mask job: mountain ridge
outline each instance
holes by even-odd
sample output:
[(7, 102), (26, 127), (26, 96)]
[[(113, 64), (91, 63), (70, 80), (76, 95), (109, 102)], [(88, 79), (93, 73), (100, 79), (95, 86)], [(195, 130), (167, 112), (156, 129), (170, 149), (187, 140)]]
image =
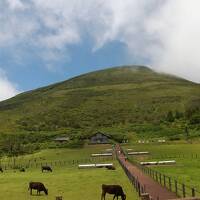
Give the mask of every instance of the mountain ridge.
[[(6, 101), (0, 102), (0, 128), (1, 132), (21, 131), (36, 132), (40, 131), (55, 132), (64, 131), (69, 132), (73, 130), (85, 132), (89, 129), (94, 130), (103, 130), (113, 132), (130, 132), (129, 128), (133, 132), (140, 133), (135, 128), (137, 124), (156, 124), (165, 126), (162, 121), (165, 121), (168, 112), (172, 111), (173, 113), (180, 112), (182, 116), (181, 120), (177, 119), (177, 124), (186, 123), (189, 119), (185, 118), (186, 107), (192, 102), (200, 100), (200, 85), (184, 79), (170, 75), (156, 72), (149, 68), (144, 66), (119, 66), (88, 73), (71, 78), (67, 80), (34, 90), (20, 94)], [(172, 122), (169, 126), (174, 126)], [(125, 127), (122, 131), (120, 127)], [(134, 123), (135, 127), (131, 128)]]
[[(50, 84), (46, 86), (43, 86), (38, 88), (23, 92), (11, 98), (10, 99), (14, 98), (17, 96), (30, 93), (39, 90), (44, 90), (49, 87), (55, 87), (72, 81), (76, 81), (78, 79), (92, 75), (96, 74), (97, 73), (106, 72), (114, 70), (131, 70), (129, 71), (135, 70), (144, 71), (153, 73), (162, 75), (169, 78), (178, 79), (181, 81), (185, 81), (192, 84), (196, 84), (199, 85), (199, 84), (183, 78), (178, 76), (166, 73), (160, 72), (155, 71), (149, 67), (148, 67), (141, 65), (127, 65), (123, 66), (123, 65), (121, 66), (113, 67), (109, 67), (107, 68), (94, 71), (89, 72), (79, 75), (72, 77), (66, 80)], [(0, 102), (0, 103), (5, 101), (10, 100), (8, 99), (6, 100)]]

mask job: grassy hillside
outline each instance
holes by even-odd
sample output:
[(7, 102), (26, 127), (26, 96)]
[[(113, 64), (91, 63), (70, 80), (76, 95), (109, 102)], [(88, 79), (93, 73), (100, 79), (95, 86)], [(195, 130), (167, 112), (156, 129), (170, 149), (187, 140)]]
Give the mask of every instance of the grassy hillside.
[(107, 69), (82, 75), (63, 82), (52, 85), (32, 91), (26, 92), (6, 101), (0, 102), (0, 132), (14, 134), (18, 133), (22, 134), (24, 133), (32, 135), (33, 132), (43, 134), (52, 137), (57, 134), (68, 134), (72, 137), (77, 137), (79, 138), (92, 133), (97, 130), (105, 131), (117, 137), (128, 133), (129, 137), (152, 136), (159, 137), (167, 135), (168, 136), (183, 134), (185, 129), (186, 124), (194, 134), (198, 134), (200, 118), (200, 85), (188, 81), (180, 78), (164, 74), (157, 73), (146, 67), (140, 66), (126, 66)]

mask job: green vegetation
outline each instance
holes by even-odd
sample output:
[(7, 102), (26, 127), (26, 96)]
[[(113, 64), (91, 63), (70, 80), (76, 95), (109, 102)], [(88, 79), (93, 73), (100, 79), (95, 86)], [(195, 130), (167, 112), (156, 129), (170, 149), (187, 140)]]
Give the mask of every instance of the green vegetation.
[[(183, 136), (187, 139), (189, 137), (198, 137), (199, 133), (200, 107), (200, 85), (188, 81), (180, 78), (164, 74), (157, 73), (146, 67), (138, 66), (125, 66), (98, 71), (79, 76), (66, 81), (35, 90), (23, 93), (11, 99), (0, 103), (0, 138), (1, 144), (5, 144), (7, 139), (4, 135), (16, 136), (15, 140), (21, 140), (25, 149), (31, 143), (30, 149), (34, 149), (50, 147), (56, 147), (56, 144), (52, 143), (52, 139), (59, 135), (68, 135), (71, 140), (69, 146), (73, 147), (82, 146), (85, 139), (90, 135), (97, 131), (103, 131), (110, 135), (113, 140), (120, 141), (126, 138), (131, 140), (136, 138), (147, 137), (160, 137), (179, 138)], [(188, 133), (186, 138), (185, 129), (186, 125), (188, 129)], [(2, 146), (1, 151), (5, 151), (5, 145)]]
[[(60, 166), (53, 166), (53, 173), (42, 173), (40, 167), (35, 168), (28, 168), (26, 172), (24, 173), (17, 170), (6, 170), (4, 173), (0, 174), (1, 177), (0, 182), (0, 199), (2, 200), (35, 199), (47, 199), (54, 200), (56, 196), (63, 196), (63, 199), (71, 199), (76, 200), (85, 199), (89, 200), (100, 199), (101, 193), (101, 187), (102, 183), (109, 184), (119, 184), (123, 187), (128, 199), (138, 199), (137, 195), (128, 179), (124, 173), (122, 169), (116, 161), (114, 161), (115, 166), (117, 167), (117, 171), (111, 171), (104, 168), (98, 169), (88, 169), (80, 170), (77, 168), (77, 164), (74, 166), (70, 165)], [(97, 152), (105, 150), (109, 146), (90, 146), (80, 150), (76, 149), (60, 149), (44, 150), (31, 155), (19, 156), (17, 159), (23, 163), (25, 160), (34, 159), (45, 158), (45, 161), (50, 162), (57, 160), (61, 160), (84, 159), (90, 157), (91, 152)], [(42, 192), (40, 197), (34, 195), (30, 196), (28, 189), (28, 183), (31, 181), (38, 181), (43, 182), (49, 191), (49, 195), (46, 197)], [(9, 158), (3, 158), (2, 162), (7, 162)], [(108, 194), (107, 199), (111, 200), (112, 196)]]
[[(172, 166), (152, 166), (151, 168), (155, 169), (157, 171), (161, 172), (166, 175), (173, 177), (180, 182), (193, 187), (198, 188), (199, 193), (200, 191), (200, 186), (199, 188), (200, 182), (200, 144), (171, 144), (161, 145), (151, 144), (145, 145), (143, 144), (141, 145), (130, 146), (135, 150), (142, 151), (149, 151), (151, 155), (147, 156), (137, 157), (138, 162), (139, 161), (149, 161), (170, 160), (176, 160), (177, 164)], [(135, 158), (131, 156), (129, 156), (133, 159)]]

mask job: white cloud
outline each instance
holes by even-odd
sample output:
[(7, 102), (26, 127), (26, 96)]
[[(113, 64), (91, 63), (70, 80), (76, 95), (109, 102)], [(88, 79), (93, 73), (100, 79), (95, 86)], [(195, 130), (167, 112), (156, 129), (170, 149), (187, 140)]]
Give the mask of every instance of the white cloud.
[(26, 46), (37, 49), (38, 54), (47, 64), (47, 68), (53, 68), (53, 63), (62, 58), (65, 53), (69, 60), (70, 49), (70, 45), (81, 43), (85, 35), (93, 40), (93, 52), (101, 48), (106, 44), (113, 41), (120, 41), (126, 45), (129, 53), (129, 57), (136, 57), (138, 61), (148, 60), (150, 65), (157, 70), (175, 74), (200, 83), (200, 57), (197, 52), (200, 52), (200, 28), (199, 24), (200, 18), (200, 14), (199, 10), (200, 4), (199, 0), (194, 0), (190, 1), (186, 0), (127, 0), (56, 0), (0, 0), (0, 48), (6, 48), (15, 46), (22, 48)]
[(26, 8), (24, 4), (23, 4), (21, 0), (7, 0), (8, 6), (13, 10), (18, 10), (16, 9), (23, 10)]
[(0, 71), (0, 101), (10, 98), (14, 96), (20, 92), (16, 89), (16, 85), (9, 81), (6, 75), (5, 70), (4, 72), (1, 68)]
[(176, 1), (170, 0), (153, 16), (149, 22), (148, 27), (149, 32), (155, 37), (156, 42), (151, 49), (156, 49), (156, 51), (151, 51), (150, 56), (152, 59), (152, 64), (158, 67), (158, 70), (160, 70), (178, 75), (197, 82), (200, 82), (200, 58), (199, 54), (200, 48), (200, 28), (199, 24), (200, 20), (200, 12), (199, 14), (200, 1), (194, 0), (190, 2), (186, 0)]

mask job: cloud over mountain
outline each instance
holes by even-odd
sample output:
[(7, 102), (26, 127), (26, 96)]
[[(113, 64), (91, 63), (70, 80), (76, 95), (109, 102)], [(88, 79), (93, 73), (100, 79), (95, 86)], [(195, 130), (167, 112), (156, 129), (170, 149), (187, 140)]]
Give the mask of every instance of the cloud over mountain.
[(2, 0), (0, 3), (0, 48), (10, 48), (17, 47), (22, 49), (32, 48), (44, 61), (48, 66), (60, 59), (63, 55), (69, 58), (71, 45), (77, 45), (82, 43), (85, 37), (92, 40), (93, 47), (90, 51), (97, 51), (105, 45), (114, 41), (119, 41), (125, 44), (127, 48), (130, 61), (133, 57), (150, 65), (157, 70), (175, 74), (200, 83), (200, 57), (198, 53), (200, 50), (200, 30), (198, 23), (200, 20), (200, 14), (198, 10), (200, 3), (198, 0), (194, 0), (191, 2), (187, 0), (125, 0), (75, 0), (71, 1), (67, 0)]
[(16, 87), (16, 85), (9, 81), (6, 76), (5, 72), (0, 68), (0, 101), (7, 99), (19, 93), (19, 92)]

